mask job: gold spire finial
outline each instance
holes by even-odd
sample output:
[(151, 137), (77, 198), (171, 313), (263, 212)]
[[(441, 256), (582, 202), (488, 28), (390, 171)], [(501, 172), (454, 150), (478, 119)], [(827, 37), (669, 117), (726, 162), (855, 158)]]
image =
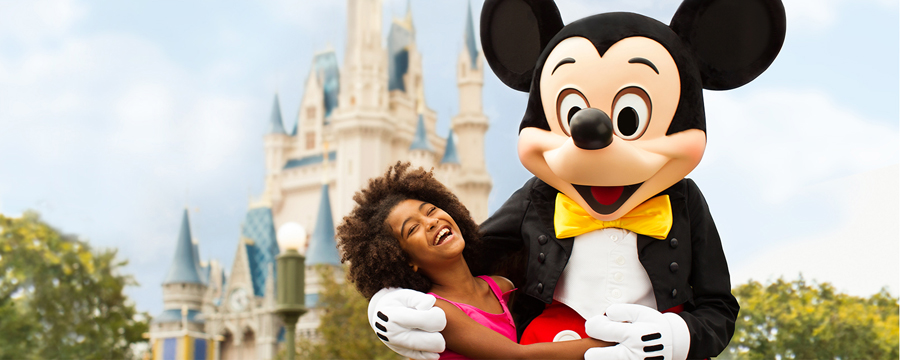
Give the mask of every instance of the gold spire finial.
[(417, 114), (423, 115), (425, 112), (426, 108), (424, 96), (424, 91), (423, 86), (419, 86), (417, 90), (417, 97), (416, 101), (417, 105)]

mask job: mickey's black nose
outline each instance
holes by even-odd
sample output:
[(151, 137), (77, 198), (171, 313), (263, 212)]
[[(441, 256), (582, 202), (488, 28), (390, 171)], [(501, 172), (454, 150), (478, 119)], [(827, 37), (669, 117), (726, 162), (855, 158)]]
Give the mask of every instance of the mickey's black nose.
[(613, 137), (613, 130), (611, 120), (607, 114), (599, 109), (591, 108), (586, 108), (575, 113), (570, 122), (570, 133), (575, 145), (581, 149), (590, 150), (595, 150), (604, 148), (611, 144)]

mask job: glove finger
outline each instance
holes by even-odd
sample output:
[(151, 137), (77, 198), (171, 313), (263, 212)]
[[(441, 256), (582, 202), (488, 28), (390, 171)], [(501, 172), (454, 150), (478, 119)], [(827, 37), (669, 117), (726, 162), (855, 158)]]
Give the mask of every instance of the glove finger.
[(419, 310), (427, 310), (433, 307), (436, 300), (434, 296), (408, 289), (404, 289), (399, 291), (396, 298), (404, 307), (413, 308)]
[(446, 346), (445, 340), (441, 334), (436, 332), (427, 332), (419, 330), (410, 330), (412, 331), (394, 332), (389, 332), (387, 344), (401, 347), (408, 349), (412, 351), (439, 353), (444, 351)]
[(629, 360), (629, 353), (627, 348), (622, 345), (614, 345), (616, 346), (590, 348), (585, 352), (584, 357), (585, 360)]
[(389, 348), (402, 356), (409, 358), (415, 359), (426, 360), (439, 360), (440, 354), (433, 352), (427, 352), (412, 350), (397, 346), (392, 346), (391, 344), (385, 343)]
[(633, 326), (633, 324), (613, 321), (606, 316), (600, 315), (588, 319), (585, 323), (585, 330), (587, 335), (595, 339), (611, 342), (620, 343), (625, 341), (628, 333)]
[(402, 328), (409, 329), (418, 329), (430, 332), (437, 332), (443, 330), (446, 325), (446, 316), (442, 309), (435, 306), (428, 310), (415, 310), (407, 308), (396, 308), (386, 311), (385, 314), (388, 318), (387, 322)]
[(610, 320), (624, 322), (653, 321), (652, 316), (660, 313), (656, 310), (642, 305), (632, 304), (615, 304), (609, 306), (606, 311), (606, 315)]
[(395, 288), (384, 288), (375, 293), (371, 298), (368, 305), (367, 310), (369, 321), (374, 331), (377, 311), (378, 312), (395, 305), (391, 300), (392, 295), (403, 290)]

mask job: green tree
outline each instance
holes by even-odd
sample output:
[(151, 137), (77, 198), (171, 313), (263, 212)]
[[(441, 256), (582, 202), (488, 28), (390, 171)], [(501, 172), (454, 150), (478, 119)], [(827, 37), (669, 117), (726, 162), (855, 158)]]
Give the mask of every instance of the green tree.
[(311, 341), (304, 339), (298, 340), (298, 359), (366, 359), (389, 360), (404, 359), (382, 344), (371, 328), (367, 319), (367, 309), (368, 303), (348, 281), (338, 282), (336, 278), (334, 268), (326, 266), (317, 266), (314, 271), (318, 272), (322, 279), (322, 290), (319, 295), (318, 305), (323, 311), (318, 329), (323, 341)]
[(884, 289), (867, 299), (836, 292), (830, 283), (808, 284), (802, 277), (790, 282), (780, 279), (767, 286), (753, 280), (732, 290), (741, 305), (735, 333), (728, 348), (721, 354), (722, 358), (743, 359), (898, 359), (898, 336), (898, 299), (892, 296)]
[(130, 345), (143, 341), (142, 334), (148, 330), (147, 320), (136, 320), (147, 315), (137, 313), (132, 302), (123, 293), (124, 287), (137, 285), (133, 278), (118, 272), (128, 262), (116, 259), (116, 249), (92, 250), (88, 243), (70, 235), (64, 235), (42, 221), (37, 213), (27, 212), (20, 218), (11, 218), (0, 215), (0, 359), (124, 359), (130, 357)]

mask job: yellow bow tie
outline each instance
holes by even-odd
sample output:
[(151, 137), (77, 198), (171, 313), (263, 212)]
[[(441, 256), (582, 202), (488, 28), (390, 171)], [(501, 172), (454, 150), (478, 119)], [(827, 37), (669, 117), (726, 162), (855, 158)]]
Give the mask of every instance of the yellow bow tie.
[(650, 199), (639, 205), (619, 219), (611, 221), (596, 220), (574, 201), (562, 193), (558, 193), (555, 205), (554, 225), (557, 239), (567, 238), (577, 236), (595, 230), (606, 228), (621, 228), (658, 239), (665, 239), (672, 226), (672, 211), (668, 195), (658, 196)]

